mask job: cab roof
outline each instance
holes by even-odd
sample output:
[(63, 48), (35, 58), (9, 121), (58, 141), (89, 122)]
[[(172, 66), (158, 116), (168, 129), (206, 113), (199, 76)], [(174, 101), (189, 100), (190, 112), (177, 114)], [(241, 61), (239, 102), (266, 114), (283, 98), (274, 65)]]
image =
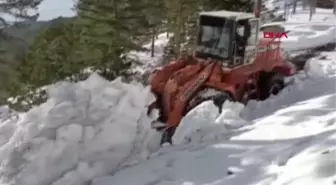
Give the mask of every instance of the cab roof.
[(237, 20), (247, 19), (251, 18), (255, 18), (254, 14), (253, 13), (239, 12), (230, 11), (224, 10), (219, 10), (217, 11), (210, 11), (200, 12), (200, 16), (208, 16), (217, 17), (228, 18), (230, 17)]

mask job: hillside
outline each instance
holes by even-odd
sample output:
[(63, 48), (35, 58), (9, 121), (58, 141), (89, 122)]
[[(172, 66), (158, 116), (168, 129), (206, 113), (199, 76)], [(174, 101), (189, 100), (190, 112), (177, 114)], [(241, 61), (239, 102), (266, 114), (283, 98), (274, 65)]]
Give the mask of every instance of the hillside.
[(14, 57), (17, 54), (24, 51), (32, 41), (37, 34), (41, 31), (49, 27), (60, 23), (61, 22), (67, 21), (73, 19), (71, 18), (58, 17), (58, 18), (48, 21), (40, 21), (36, 22), (28, 23), (21, 22), (15, 23), (10, 27), (5, 29), (4, 32), (11, 36), (15, 37), (17, 39), (4, 40), (0, 41), (0, 50), (5, 51), (5, 53), (9, 55), (10, 57)]
[(14, 69), (17, 65), (20, 59), (28, 48), (29, 44), (33, 41), (34, 37), (38, 34), (43, 30), (47, 28), (65, 21), (71, 20), (73, 18), (66, 18), (60, 17), (49, 21), (43, 21), (35, 22), (27, 24), (23, 22), (19, 23), (14, 23), (13, 26), (4, 29), (4, 33), (7, 35), (7, 39), (2, 38), (0, 41), (0, 87), (2, 87), (0, 90), (0, 105), (2, 100), (6, 98), (3, 97), (8, 97), (8, 92), (5, 88), (13, 85), (11, 80), (15, 74)]

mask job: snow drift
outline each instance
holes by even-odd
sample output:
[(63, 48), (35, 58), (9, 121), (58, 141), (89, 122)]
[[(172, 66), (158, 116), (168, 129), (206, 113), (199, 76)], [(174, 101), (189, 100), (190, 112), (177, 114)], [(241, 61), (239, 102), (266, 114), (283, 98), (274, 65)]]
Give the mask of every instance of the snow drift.
[(214, 105), (212, 101), (206, 101), (199, 105), (194, 109), (189, 112), (182, 120), (173, 137), (173, 143), (176, 145), (180, 145), (190, 143), (197, 143), (217, 139), (221, 139), (228, 136), (229, 132), (234, 129), (238, 128), (244, 125), (248, 124), (248, 122), (240, 117), (241, 112), (244, 110), (244, 105), (240, 103), (236, 102), (232, 102), (228, 101), (224, 102), (221, 113), (219, 113), (219, 109)]
[(153, 131), (149, 127), (149, 122), (154, 119), (146, 116), (145, 106), (154, 99), (148, 87), (144, 87), (140, 84), (125, 84), (118, 79), (112, 82), (107, 81), (93, 73), (86, 81), (75, 83), (61, 82), (48, 89), (49, 98), (47, 102), (29, 111), (22, 119), (15, 123), (10, 121), (2, 122), (0, 126), (1, 141), (0, 152), (0, 159), (1, 163), (0, 172), (1, 179), (0, 184), (21, 185), (81, 185), (95, 177), (111, 173), (130, 162), (147, 156), (152, 148), (148, 141)]

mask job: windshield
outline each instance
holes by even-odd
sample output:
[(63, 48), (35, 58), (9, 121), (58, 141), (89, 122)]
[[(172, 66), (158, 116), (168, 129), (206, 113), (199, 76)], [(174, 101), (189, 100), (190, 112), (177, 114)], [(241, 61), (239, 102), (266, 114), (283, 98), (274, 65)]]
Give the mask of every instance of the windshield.
[(202, 25), (202, 20), (201, 18), (200, 35), (199, 33), (197, 52), (199, 52), (207, 55), (207, 57), (213, 57), (222, 59), (227, 58), (229, 54), (230, 40), (230, 34), (231, 30), (229, 27), (225, 26), (225, 21), (221, 18), (220, 21), (221, 22), (214, 20), (216, 18), (211, 18), (211, 20), (204, 21), (204, 17), (203, 19), (203, 23)]

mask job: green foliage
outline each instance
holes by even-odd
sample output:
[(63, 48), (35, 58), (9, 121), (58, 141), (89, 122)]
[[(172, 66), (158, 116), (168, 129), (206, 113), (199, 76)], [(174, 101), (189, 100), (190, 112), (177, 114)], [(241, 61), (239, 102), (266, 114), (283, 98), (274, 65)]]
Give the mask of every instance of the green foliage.
[[(123, 0), (113, 1), (79, 0), (76, 9), (78, 16), (70, 19), (59, 18), (49, 22), (37, 23), (29, 29), (20, 29), (25, 22), (16, 24), (12, 27), (7, 27), (4, 31), (16, 38), (8, 37), (6, 41), (0, 39), (0, 85), (5, 84), (5, 91), (0, 91), (0, 105), (8, 96), (21, 95), (15, 103), (15, 107), (27, 109), (33, 104), (44, 102), (46, 97), (44, 92), (35, 92), (39, 87), (63, 80), (80, 80), (83, 75), (85, 69), (89, 67), (110, 80), (120, 76), (130, 77), (129, 69), (134, 61), (127, 57), (127, 53), (132, 50), (140, 50), (143, 43), (151, 38), (153, 46), (155, 37), (162, 30), (167, 30), (174, 35), (170, 41), (165, 52), (165, 61), (169, 61), (173, 57), (178, 57), (182, 51), (191, 49), (195, 41), (195, 34), (197, 30), (197, 22), (198, 12), (202, 10), (216, 10), (221, 9), (241, 11), (252, 11), (252, 4), (239, 0), (214, 0), (210, 1), (200, 0)], [(24, 0), (31, 3), (38, 3), (42, 0)], [(21, 107), (23, 101), (29, 102), (25, 106)]]
[[(28, 15), (28, 10), (36, 10), (38, 5), (43, 1), (41, 0), (4, 0), (0, 2), (0, 50), (16, 50), (21, 53), (22, 47), (25, 43), (25, 40), (21, 37), (17, 37), (13, 29), (21, 27), (27, 27), (31, 23), (36, 21), (39, 15), (40, 14), (35, 14), (31, 15), (31, 11)], [(8, 15), (17, 19), (21, 20), (22, 23), (15, 23), (12, 26), (6, 19), (1, 16)], [(1, 55), (1, 57), (8, 57), (8, 55)]]
[(248, 12), (252, 12), (253, 10), (253, 2), (255, 1), (243, 0), (210, 0), (212, 1), (203, 0), (203, 6), (204, 10), (224, 10), (237, 11)]
[(144, 29), (149, 24), (146, 18), (146, 14), (143, 13), (146, 4), (141, 1), (135, 0), (103, 1), (97, 2), (93, 0), (80, 0), (77, 6), (77, 10), (79, 17), (78, 23), (82, 29), (82, 33), (80, 41), (81, 45), (85, 46), (84, 51), (90, 51), (90, 56), (84, 57), (85, 63), (97, 70), (102, 71), (103, 74), (111, 79), (121, 75), (125, 75), (126, 69), (130, 66), (130, 62), (127, 58), (125, 54), (132, 50), (141, 50), (140, 44), (136, 42), (136, 37), (140, 36)]
[(168, 18), (169, 28), (170, 32), (172, 32), (174, 36), (173, 39), (173, 48), (175, 54), (179, 56), (181, 49), (181, 44), (185, 42), (188, 35), (187, 36), (188, 31), (190, 28), (188, 22), (192, 21), (193, 17), (195, 21), (195, 16), (201, 5), (201, 1), (199, 0), (165, 0), (165, 3), (168, 10), (168, 15), (167, 13)]
[(9, 96), (10, 96), (12, 92), (17, 92), (18, 84), (19, 84), (16, 78), (17, 72), (15, 71), (15, 67), (20, 59), (19, 55), (22, 55), (24, 49), (27, 42), (24, 39), (17, 37), (15, 30), (19, 27), (18, 24), (11, 25), (3, 16), (7, 15), (25, 22), (25, 24), (19, 26), (22, 27), (27, 26), (27, 23), (33, 23), (38, 18), (38, 14), (31, 15), (32, 11), (29, 11), (30, 15), (28, 15), (28, 10), (34, 10), (40, 4), (42, 0), (4, 0), (0, 2), (0, 88), (0, 104), (4, 103)]
[(79, 57), (77, 52), (80, 47), (79, 42), (79, 36), (78, 32), (80, 31), (79, 27), (74, 22), (66, 22), (49, 28), (36, 37), (25, 56), (22, 60), (19, 66), (20, 76), (20, 81), (26, 84), (32, 85), (34, 87), (38, 87), (59, 81), (75, 73), (79, 73), (84, 66), (79, 62), (77, 61)]

